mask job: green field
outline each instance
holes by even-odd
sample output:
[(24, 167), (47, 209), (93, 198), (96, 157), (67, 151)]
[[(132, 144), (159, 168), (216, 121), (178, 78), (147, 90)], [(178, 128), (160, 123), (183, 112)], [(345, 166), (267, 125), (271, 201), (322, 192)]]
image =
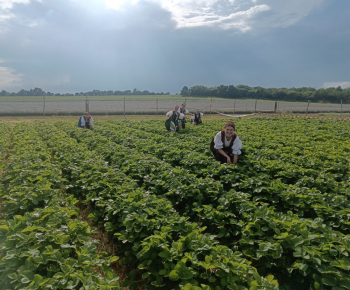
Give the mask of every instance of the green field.
[(329, 290), (350, 289), (350, 121), (255, 116), (247, 118), (235, 119), (237, 133), (242, 141), (246, 156), (240, 156), (236, 165), (220, 164), (214, 160), (209, 149), (210, 141), (229, 118), (215, 115), (205, 117), (203, 126), (190, 126), (178, 133), (165, 132), (164, 117), (137, 116), (133, 117), (96, 117), (93, 131), (76, 128), (77, 119), (72, 117), (50, 118), (1, 118), (0, 127), (1, 180), (0, 269), (0, 289), (252, 289), (275, 289), (292, 290), (322, 289)]

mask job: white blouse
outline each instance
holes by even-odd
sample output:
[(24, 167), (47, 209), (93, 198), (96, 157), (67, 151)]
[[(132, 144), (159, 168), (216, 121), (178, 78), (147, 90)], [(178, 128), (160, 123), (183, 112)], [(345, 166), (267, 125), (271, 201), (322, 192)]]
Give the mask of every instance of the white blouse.
[[(184, 115), (189, 114), (189, 112), (187, 108), (185, 108), (184, 111)], [(179, 107), (178, 112), (181, 113), (180, 109), (182, 108), (180, 108)]]
[[(85, 126), (86, 121), (85, 120), (84, 116), (85, 115), (81, 116), (81, 122), (82, 126)], [(89, 124), (91, 126), (93, 126), (93, 119), (94, 118), (90, 117)]]
[[(240, 149), (242, 149), (242, 143), (238, 136), (237, 136), (234, 141), (232, 146), (232, 150), (233, 154), (235, 154), (240, 155), (241, 153)], [(221, 139), (221, 131), (217, 133), (214, 139), (214, 148), (217, 149), (222, 149), (224, 146), (224, 145)], [(224, 139), (225, 141), (225, 147), (227, 147), (230, 143), (231, 140), (229, 141), (226, 140), (226, 136)]]
[[(191, 118), (193, 121), (195, 118), (195, 114), (193, 114)], [(200, 119), (203, 115), (203, 113), (199, 113), (199, 117)]]

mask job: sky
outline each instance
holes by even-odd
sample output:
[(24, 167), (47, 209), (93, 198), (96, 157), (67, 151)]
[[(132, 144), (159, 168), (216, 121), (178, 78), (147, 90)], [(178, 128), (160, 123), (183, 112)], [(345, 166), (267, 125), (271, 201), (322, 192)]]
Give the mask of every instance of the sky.
[(323, 88), (340, 86), (344, 88), (350, 87), (350, 0), (344, 0), (159, 0), (0, 0), (0, 91), (17, 92), (22, 89), (29, 90), (37, 87), (51, 93), (72, 93), (96, 90), (144, 90), (174, 94), (179, 93), (184, 86), (190, 87), (200, 85), (211, 87), (222, 85), (247, 85), (252, 87), (279, 88), (306, 87)]

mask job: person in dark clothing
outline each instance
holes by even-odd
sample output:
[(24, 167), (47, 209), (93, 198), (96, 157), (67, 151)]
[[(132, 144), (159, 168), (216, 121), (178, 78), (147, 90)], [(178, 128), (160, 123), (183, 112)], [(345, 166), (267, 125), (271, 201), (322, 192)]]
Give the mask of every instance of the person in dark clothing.
[(193, 114), (191, 118), (191, 122), (193, 125), (197, 125), (202, 124), (202, 119), (203, 113), (199, 112), (199, 110), (197, 110), (195, 114)]
[(167, 112), (166, 116), (170, 118), (167, 121), (166, 119), (165, 125), (167, 129), (168, 130), (174, 132), (178, 131), (181, 126), (181, 121), (184, 117), (184, 114), (180, 113), (179, 112), (179, 106), (175, 106), (173, 111), (171, 111)]
[(186, 117), (187, 113), (188, 115), (192, 115), (188, 110), (187, 108), (186, 110), (186, 105), (184, 102), (178, 110), (178, 112), (184, 115), (185, 116), (181, 119), (180, 123), (181, 121), (181, 128), (184, 129), (185, 129)]

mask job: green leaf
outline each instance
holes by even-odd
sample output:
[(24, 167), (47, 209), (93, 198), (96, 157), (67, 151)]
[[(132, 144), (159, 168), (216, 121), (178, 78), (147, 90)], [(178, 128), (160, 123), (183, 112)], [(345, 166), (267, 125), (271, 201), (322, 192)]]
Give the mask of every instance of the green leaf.
[(338, 282), (337, 279), (329, 276), (330, 277), (326, 277), (321, 279), (322, 283), (328, 286), (338, 286)]
[(114, 256), (110, 259), (110, 263), (111, 263), (115, 262), (119, 260), (119, 257), (118, 256)]
[(169, 275), (169, 279), (173, 280), (171, 281), (176, 281), (180, 279), (178, 272), (176, 270), (172, 270)]
[(164, 248), (163, 251), (158, 254), (160, 257), (168, 261), (171, 261), (172, 260), (172, 256), (170, 250), (166, 248)]
[(19, 276), (15, 273), (12, 273), (7, 276), (12, 280), (15, 280), (13, 281), (12, 282), (12, 283), (16, 281), (17, 281), (18, 277)]
[(21, 283), (26, 284), (32, 282), (34, 280), (34, 276), (33, 272), (29, 271), (24, 271), (20, 272), (19, 276), (21, 277), (20, 279)]
[(35, 284), (39, 286), (42, 282), (44, 279), (41, 275), (37, 274), (34, 275), (34, 280)]
[(344, 280), (346, 279), (341, 279), (339, 283), (339, 287), (340, 286), (346, 289), (350, 289), (350, 280), (348, 279)]

